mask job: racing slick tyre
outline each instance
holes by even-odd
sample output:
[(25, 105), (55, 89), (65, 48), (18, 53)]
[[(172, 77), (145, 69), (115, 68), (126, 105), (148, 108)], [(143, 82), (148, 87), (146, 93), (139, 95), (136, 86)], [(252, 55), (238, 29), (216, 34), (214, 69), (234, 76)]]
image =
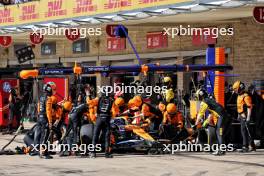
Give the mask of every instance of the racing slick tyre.
[(35, 131), (38, 127), (37, 124), (33, 126), (25, 135), (23, 139), (23, 140), (27, 147), (28, 146), (32, 146), (30, 145), (34, 144), (34, 137)]
[(93, 134), (94, 126), (93, 124), (86, 124), (82, 126), (80, 132), (80, 136), (82, 144), (87, 144), (87, 145), (92, 143)]

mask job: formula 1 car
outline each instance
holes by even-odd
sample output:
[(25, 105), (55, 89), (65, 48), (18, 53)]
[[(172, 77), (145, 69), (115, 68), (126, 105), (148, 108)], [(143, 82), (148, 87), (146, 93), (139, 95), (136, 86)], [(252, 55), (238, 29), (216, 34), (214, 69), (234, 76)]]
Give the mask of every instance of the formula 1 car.
[[(138, 126), (134, 125), (128, 125), (126, 119), (122, 117), (119, 117), (112, 120), (111, 121), (111, 141), (113, 152), (121, 153), (124, 152), (142, 152), (144, 153), (155, 154), (162, 149), (162, 144), (158, 142), (149, 134), (142, 128)], [(80, 135), (82, 143), (89, 145), (92, 141), (93, 131), (93, 124), (86, 124), (81, 127)], [(103, 144), (102, 140), (99, 141)], [(103, 139), (102, 136), (101, 139)], [(102, 133), (101, 136), (103, 135)]]

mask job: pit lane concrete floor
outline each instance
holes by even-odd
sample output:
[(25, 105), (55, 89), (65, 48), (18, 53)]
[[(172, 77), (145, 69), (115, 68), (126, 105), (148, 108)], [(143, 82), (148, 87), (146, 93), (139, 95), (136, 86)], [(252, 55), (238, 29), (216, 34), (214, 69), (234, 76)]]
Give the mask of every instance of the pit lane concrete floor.
[[(149, 176), (264, 176), (264, 150), (260, 150), (258, 151), (245, 154), (241, 154), (237, 152), (228, 153), (224, 156), (213, 156), (207, 153), (200, 152), (192, 153), (179, 153), (172, 155), (148, 155), (122, 154), (116, 154), (113, 159), (105, 159), (102, 155), (95, 159), (77, 157), (73, 156), (63, 158), (56, 156), (51, 160), (47, 160), (41, 159), (37, 156), (33, 157), (26, 155), (13, 155), (9, 156), (5, 155), (0, 155), (0, 176), (18, 175), (21, 176), (38, 176), (42, 175), (49, 176), (105, 176), (136, 176), (140, 175)], [(13, 149), (17, 146), (23, 146), (23, 135), (19, 135), (16, 139), (7, 149)], [(12, 136), (8, 135), (0, 135), (0, 147), (4, 146)]]

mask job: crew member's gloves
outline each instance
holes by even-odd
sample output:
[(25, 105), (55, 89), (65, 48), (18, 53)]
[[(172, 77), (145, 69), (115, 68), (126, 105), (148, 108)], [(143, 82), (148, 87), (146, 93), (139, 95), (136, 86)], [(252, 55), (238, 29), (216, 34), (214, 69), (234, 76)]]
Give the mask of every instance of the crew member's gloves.
[(160, 124), (159, 129), (160, 131), (164, 131), (164, 124)]
[(209, 119), (207, 119), (203, 122), (202, 126), (203, 128), (207, 128), (209, 125)]
[(192, 127), (194, 131), (195, 130), (203, 128), (202, 127), (202, 123), (200, 122), (198, 123)]
[(53, 126), (52, 123), (49, 123), (49, 128), (51, 131)]
[(247, 119), (245, 113), (243, 113), (241, 114), (242, 120), (246, 120)]
[(182, 124), (179, 124), (179, 126), (178, 124), (176, 128), (178, 129), (182, 129), (183, 125), (182, 127)]
[(247, 123), (251, 122), (250, 121), (250, 117), (247, 117), (246, 120)]
[(59, 120), (56, 120), (54, 124), (55, 127), (57, 127), (59, 123)]

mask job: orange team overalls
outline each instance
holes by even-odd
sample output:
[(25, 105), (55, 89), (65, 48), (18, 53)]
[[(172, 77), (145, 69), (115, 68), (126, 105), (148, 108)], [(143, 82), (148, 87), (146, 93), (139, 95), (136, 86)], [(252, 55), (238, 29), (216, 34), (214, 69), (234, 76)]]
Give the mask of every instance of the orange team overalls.
[(128, 108), (134, 111), (135, 111), (134, 115), (139, 117), (135, 117), (132, 122), (133, 125), (141, 125), (143, 127), (149, 127), (149, 126), (151, 122), (151, 118), (152, 118), (156, 115), (151, 112), (151, 108), (145, 103), (143, 103), (143, 101), (141, 97), (137, 95), (130, 100), (129, 100), (128, 104)]
[(182, 112), (178, 112), (174, 115), (170, 115), (166, 110), (165, 113), (163, 115), (163, 119), (162, 123), (163, 125), (168, 124), (180, 129), (184, 128), (183, 127), (183, 117), (181, 113)]
[(86, 112), (86, 116), (88, 117), (88, 120), (94, 124), (95, 124), (96, 120), (96, 116), (98, 103), (99, 100), (97, 96), (96, 98), (92, 99), (89, 98), (88, 97), (86, 101), (89, 107), (89, 110), (87, 114)]
[[(127, 108), (128, 108), (127, 112), (131, 113), (136, 116), (137, 115), (141, 114), (140, 113), (139, 111), (140, 109), (138, 105), (136, 105), (134, 97), (132, 98), (128, 101)], [(134, 118), (133, 120), (132, 118), (132, 122), (135, 124), (137, 120), (138, 122), (140, 118)], [(127, 118), (129, 117), (127, 116), (126, 116)]]
[[(131, 125), (126, 125), (125, 129), (128, 131), (131, 131), (144, 139), (150, 141), (154, 141), (154, 140), (145, 130), (146, 128), (147, 130), (151, 123), (151, 118), (152, 118), (154, 114), (150, 112), (150, 107), (146, 104), (144, 103), (141, 108), (141, 111), (135, 113), (135, 116), (140, 114), (141, 112), (142, 116), (138, 117), (137, 117), (133, 120)], [(137, 107), (133, 107), (131, 108), (135, 108)]]
[[(114, 102), (111, 110), (112, 112), (112, 118), (117, 118), (115, 117), (121, 116), (119, 115), (125, 111), (125, 108), (122, 108), (125, 106), (125, 102), (123, 98), (121, 97), (117, 97)], [(128, 117), (127, 116), (123, 116), (124, 119), (125, 117), (126, 121)]]
[(120, 110), (118, 106), (114, 104), (113, 105), (111, 110), (112, 112), (112, 116), (113, 118), (118, 117), (119, 113), (120, 115)]
[[(48, 96), (46, 102), (46, 114), (49, 126), (50, 125), (52, 124), (52, 118), (53, 120), (52, 115), (53, 115), (52, 106), (52, 98)], [(39, 115), (40, 112), (40, 104), (38, 101), (38, 108), (37, 109)]]
[(52, 95), (51, 97), (52, 105), (52, 123), (57, 122), (57, 123), (61, 120), (62, 116), (62, 107), (57, 104), (58, 103), (57, 100), (56, 96)]
[[(252, 100), (250, 96), (246, 93), (241, 94), (243, 95), (238, 95), (237, 100), (237, 111), (239, 115), (244, 114), (242, 113), (246, 113), (246, 108), (251, 108), (251, 110), (253, 106), (252, 104)], [(246, 116), (248, 115), (246, 114), (245, 114)]]
[(158, 108), (162, 113), (163, 115), (166, 110), (166, 105), (164, 103), (160, 102), (158, 106)]
[(151, 112), (151, 108), (149, 107), (150, 106), (144, 103), (142, 106), (141, 111), (141, 112), (143, 115), (144, 118), (143, 125), (141, 126), (145, 127), (149, 127), (151, 123), (151, 119), (154, 118), (155, 118), (155, 114)]
[(53, 126), (52, 125), (53, 120), (52, 115), (52, 110), (53, 112), (52, 107), (52, 98), (50, 97), (48, 97), (46, 101), (46, 114), (48, 122), (49, 127)]
[(52, 119), (56, 121), (56, 120), (60, 121), (64, 119), (65, 121), (66, 116), (67, 118), (68, 113), (64, 113), (63, 110), (63, 108), (62, 107), (58, 105), (55, 110), (55, 113), (53, 117), (55, 119)]

